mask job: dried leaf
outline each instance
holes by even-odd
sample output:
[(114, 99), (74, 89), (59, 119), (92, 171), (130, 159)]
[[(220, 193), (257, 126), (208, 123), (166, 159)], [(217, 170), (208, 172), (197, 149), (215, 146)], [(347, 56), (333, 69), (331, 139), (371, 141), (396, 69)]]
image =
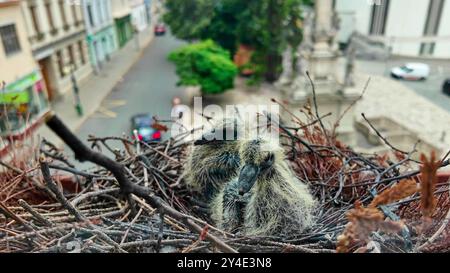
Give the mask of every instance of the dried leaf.
[(431, 218), (436, 206), (437, 202), (434, 195), (436, 184), (438, 180), (437, 175), (437, 171), (441, 164), (441, 162), (436, 160), (436, 155), (434, 151), (433, 151), (429, 160), (424, 154), (421, 154), (421, 160), (423, 164), (420, 168), (421, 176), (421, 205), (422, 215), (427, 218)]
[(398, 151), (394, 151), (394, 153), (393, 151), (394, 155), (398, 161), (401, 161), (405, 159), (406, 157), (406, 155)]
[(399, 182), (399, 183), (377, 195), (373, 200), (369, 206), (369, 208), (373, 208), (380, 205), (384, 205), (392, 203), (400, 200), (412, 195), (418, 191), (417, 185), (414, 180), (403, 180)]
[(168, 131), (168, 127), (162, 124), (156, 122), (154, 123), (153, 123), (151, 127), (156, 130), (163, 131), (161, 132), (166, 132)]
[(389, 160), (389, 156), (388, 154), (384, 154), (381, 156), (377, 156), (376, 160), (377, 160), (378, 163), (382, 166), (388, 166), (389, 164), (387, 162), (388, 158)]
[(347, 226), (345, 232), (344, 230), (344, 234), (342, 234), (337, 237), (337, 243), (336, 252), (339, 253), (348, 253), (349, 251), (349, 247), (351, 243), (351, 240), (349, 236), (345, 234), (347, 230)]
[(376, 208), (364, 208), (359, 200), (357, 201), (354, 208), (347, 212), (347, 217), (349, 222), (341, 235), (337, 239), (337, 246), (336, 251), (339, 253), (349, 252), (351, 246), (356, 243), (363, 242), (367, 242), (371, 233), (378, 230), (381, 230), (387, 233), (394, 233), (401, 230), (403, 226), (403, 222), (385, 221), (385, 217), (381, 211)]

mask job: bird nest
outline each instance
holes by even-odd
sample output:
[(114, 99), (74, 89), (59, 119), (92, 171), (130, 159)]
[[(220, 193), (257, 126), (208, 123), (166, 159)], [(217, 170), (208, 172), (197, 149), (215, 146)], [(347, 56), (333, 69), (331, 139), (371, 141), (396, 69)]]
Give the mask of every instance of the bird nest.
[[(294, 128), (278, 125), (287, 158), (298, 178), (307, 184), (318, 201), (315, 226), (299, 234), (264, 237), (255, 237), (228, 233), (215, 227), (209, 217), (208, 207), (195, 192), (189, 190), (183, 181), (183, 167), (186, 163), (190, 142), (182, 141), (182, 137), (158, 143), (140, 143), (126, 138), (112, 137), (99, 138), (92, 136), (87, 140), (92, 144), (90, 149), (76, 142), (76, 138), (56, 129), (55, 123), (49, 125), (74, 150), (77, 158), (95, 162), (98, 166), (85, 170), (78, 170), (60, 150), (45, 140), (34, 146), (15, 152), (11, 163), (2, 162), (4, 169), (0, 176), (0, 252), (234, 252), (293, 252), (316, 253), (351, 252), (440, 252), (449, 250), (450, 244), (448, 223), (450, 205), (448, 181), (439, 178), (438, 169), (450, 163), (446, 158), (439, 160), (433, 155), (423, 155), (420, 163), (410, 158), (415, 151), (401, 151), (393, 147), (390, 155), (360, 154), (338, 141), (333, 131), (326, 130), (318, 116), (312, 113), (309, 106), (302, 108), (308, 119), (305, 123), (293, 116)], [(115, 165), (101, 157), (106, 152), (113, 154)], [(119, 145), (122, 149), (113, 149)]]

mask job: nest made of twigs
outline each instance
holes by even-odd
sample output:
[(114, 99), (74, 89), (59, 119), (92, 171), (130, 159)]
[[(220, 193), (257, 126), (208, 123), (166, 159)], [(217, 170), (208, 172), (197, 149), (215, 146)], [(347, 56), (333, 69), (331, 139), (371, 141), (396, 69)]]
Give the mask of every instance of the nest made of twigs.
[[(172, 139), (164, 142), (147, 144), (116, 137), (97, 138), (92, 136), (89, 140), (95, 150), (108, 150), (125, 168), (127, 178), (132, 182), (150, 189), (149, 193), (163, 200), (173, 211), (153, 206), (137, 195), (123, 195), (117, 181), (110, 171), (97, 167), (87, 170), (78, 170), (53, 144), (43, 141), (33, 152), (16, 164), (3, 164), (6, 168), (0, 177), (0, 252), (207, 252), (228, 251), (251, 252), (299, 252), (318, 253), (339, 251), (352, 252), (402, 252), (419, 251), (426, 252), (449, 251), (449, 230), (446, 225), (450, 205), (448, 181), (436, 181), (436, 172), (428, 174), (432, 191), (427, 198), (433, 200), (432, 214), (424, 218), (423, 211), (423, 192), (414, 193), (378, 207), (375, 211), (376, 217), (364, 210), (377, 197), (406, 179), (411, 179), (423, 188), (424, 173), (417, 169), (424, 164), (411, 159), (412, 151), (408, 153), (395, 152), (389, 157), (382, 155), (363, 155), (357, 153), (337, 140), (335, 135), (318, 124), (318, 118), (306, 107), (309, 118), (304, 124), (296, 119), (298, 127), (286, 128), (280, 125), (280, 131), (287, 158), (298, 177), (307, 184), (320, 204), (317, 209), (317, 222), (314, 227), (301, 234), (269, 237), (248, 237), (227, 233), (214, 227), (209, 217), (208, 208), (195, 193), (191, 192), (184, 183), (182, 174), (190, 143)], [(380, 224), (387, 220), (402, 224), (402, 231), (388, 232), (380, 229)], [(122, 142), (123, 150), (111, 149), (110, 142)], [(434, 162), (440, 167), (449, 164), (445, 158)], [(52, 170), (50, 178), (42, 174), (45, 168)]]

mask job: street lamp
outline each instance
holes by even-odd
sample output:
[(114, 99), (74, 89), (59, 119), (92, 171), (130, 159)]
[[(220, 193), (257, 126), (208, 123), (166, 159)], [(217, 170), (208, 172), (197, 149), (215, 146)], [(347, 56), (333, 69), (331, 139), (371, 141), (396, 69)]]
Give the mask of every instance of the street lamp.
[(67, 66), (64, 69), (66, 74), (70, 73), (71, 75), (71, 80), (73, 88), (75, 103), (75, 108), (77, 113), (79, 117), (83, 116), (83, 110), (79, 94), (79, 90), (75, 76), (75, 65), (72, 64)]

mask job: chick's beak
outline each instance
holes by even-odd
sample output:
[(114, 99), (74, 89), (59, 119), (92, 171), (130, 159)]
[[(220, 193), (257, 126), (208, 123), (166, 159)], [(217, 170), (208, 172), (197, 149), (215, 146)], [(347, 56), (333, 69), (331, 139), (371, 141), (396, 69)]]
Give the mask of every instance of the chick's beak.
[(240, 195), (244, 195), (245, 193), (249, 192), (255, 183), (259, 174), (260, 170), (258, 167), (252, 164), (246, 164), (241, 170), (238, 181), (238, 190)]

